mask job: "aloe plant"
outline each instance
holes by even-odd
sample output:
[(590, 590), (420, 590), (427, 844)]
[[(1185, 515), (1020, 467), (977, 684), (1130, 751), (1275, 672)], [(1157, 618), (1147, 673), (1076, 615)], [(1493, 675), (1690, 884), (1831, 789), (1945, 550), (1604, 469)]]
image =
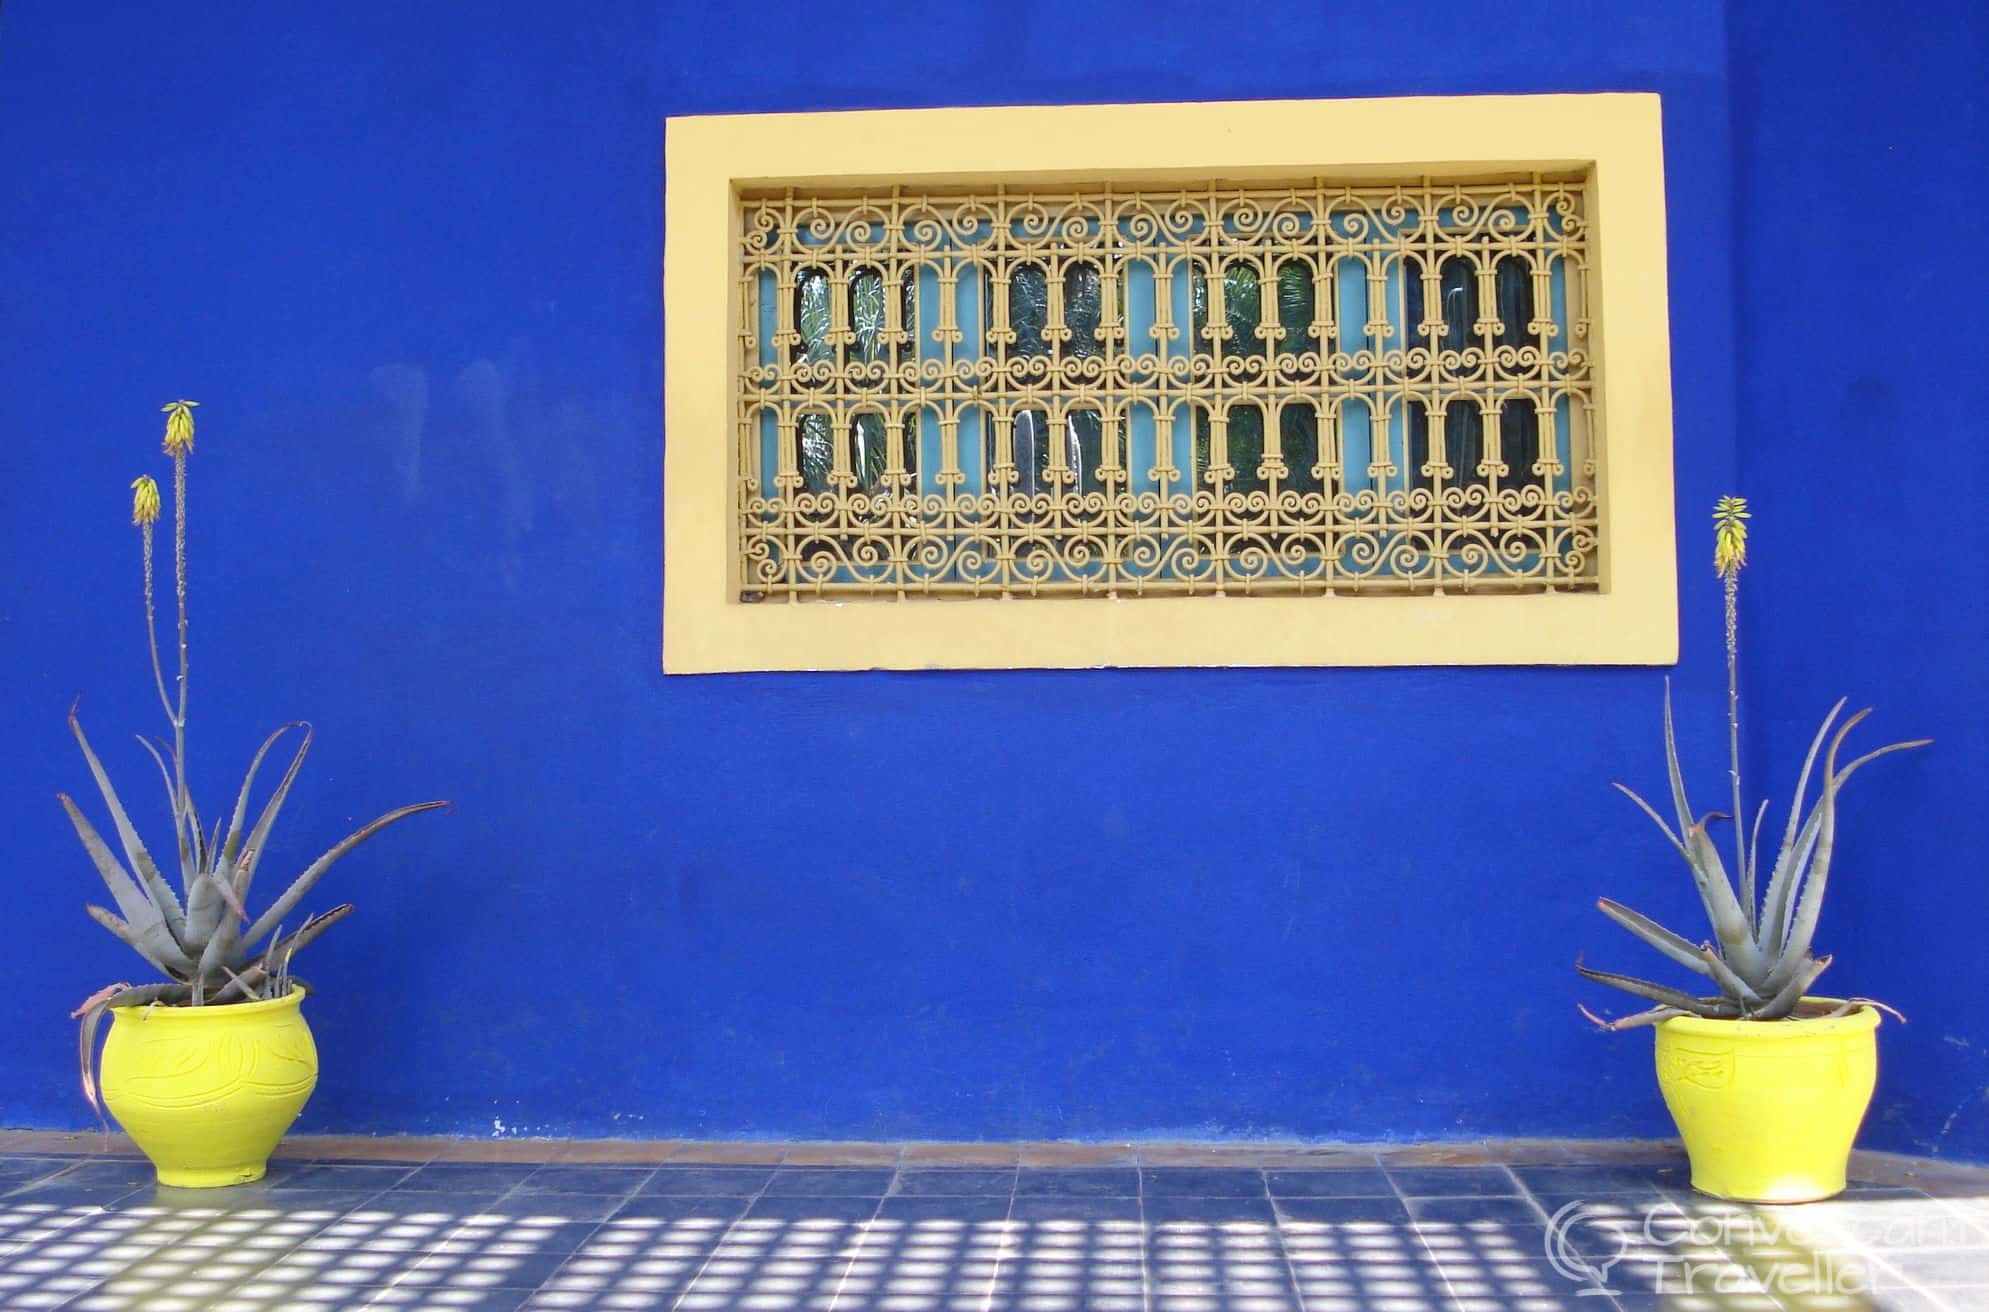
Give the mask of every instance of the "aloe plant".
[[(1832, 959), (1812, 951), (1833, 855), (1839, 790), (1860, 767), (1891, 753), (1927, 745), (1930, 739), (1894, 742), (1837, 767), (1839, 751), (1850, 733), (1871, 711), (1862, 710), (1837, 723), (1846, 701), (1839, 699), (1822, 722), (1805, 757), (1779, 850), (1772, 863), (1766, 887), (1757, 898), (1760, 830), (1769, 805), (1762, 801), (1749, 832), (1744, 834), (1738, 740), (1737, 579), (1745, 560), (1747, 510), (1743, 499), (1728, 497), (1716, 508), (1716, 567), (1725, 585), (1728, 670), (1728, 721), (1733, 811), (1694, 818), (1678, 757), (1668, 680), (1665, 693), (1664, 737), (1675, 830), (1648, 801), (1621, 783), (1614, 784), (1655, 822), (1690, 869), (1716, 941), (1696, 943), (1607, 897), (1598, 901), (1600, 911), (1670, 959), (1708, 981), (1719, 993), (1707, 996), (1577, 964), (1581, 975), (1658, 1005), (1648, 1010), (1607, 1022), (1582, 1008), (1590, 1019), (1610, 1030), (1633, 1028), (1682, 1015), (1768, 1021), (1790, 1018)], [(1713, 821), (1733, 820), (1735, 868), (1732, 878), (1707, 829)], [(1803, 811), (1820, 751), (1824, 766), (1815, 802)], [(1837, 1013), (1875, 1002), (1857, 997), (1837, 1006)]]
[[(1779, 852), (1774, 859), (1764, 896), (1758, 902), (1742, 894), (1755, 883), (1761, 823), (1769, 804), (1761, 803), (1734, 884), (1707, 830), (1711, 821), (1730, 818), (1719, 812), (1694, 820), (1677, 755), (1668, 686), (1665, 701), (1665, 742), (1676, 830), (1643, 798), (1621, 783), (1615, 784), (1659, 826), (1691, 870), (1717, 942), (1695, 943), (1607, 897), (1596, 904), (1606, 916), (1719, 990), (1717, 996), (1699, 997), (1689, 992), (1576, 964), (1581, 975), (1658, 1004), (1652, 1009), (1612, 1021), (1589, 1017), (1615, 1031), (1687, 1014), (1713, 1018), (1766, 1020), (1787, 1019), (1832, 960), (1811, 951), (1834, 851), (1838, 791), (1850, 776), (1869, 762), (1893, 752), (1926, 745), (1930, 740), (1899, 741), (1867, 753), (1838, 768), (1838, 753), (1849, 732), (1871, 712), (1864, 709), (1835, 724), (1846, 703), (1841, 698), (1823, 720), (1805, 759)], [(1819, 751), (1823, 751), (1823, 772), (1816, 799), (1805, 816), (1802, 807)], [(1855, 999), (1841, 1010), (1871, 1000)]]
[[(137, 833), (73, 706), (68, 721), (111, 819), (122, 861), (68, 794), (57, 796), (110, 894), (117, 911), (91, 904), (87, 913), (165, 976), (167, 983), (109, 985), (77, 1008), (82, 1091), (94, 1109), (98, 1103), (94, 1070), (94, 1036), (108, 1007), (142, 1004), (212, 1006), (283, 996), (294, 982), (288, 971), (293, 955), (354, 909), (348, 903), (311, 915), (286, 934), (281, 927), (332, 864), (376, 833), (407, 816), (449, 805), (439, 800), (391, 810), (340, 840), (304, 870), (256, 917), (246, 907), (268, 837), (311, 744), (311, 727), (301, 721), (283, 725), (268, 736), (252, 759), (225, 824), (219, 816), (206, 829), (187, 783), (186, 744), (188, 665), (186, 594), (186, 465), (193, 443), (192, 401), (168, 404), (165, 452), (173, 458), (175, 498), (174, 546), (179, 648), (176, 693), (170, 694), (159, 657), (153, 597), (152, 534), (161, 509), (158, 488), (149, 476), (134, 480), (133, 522), (141, 531), (146, 625), (156, 687), (172, 731), (172, 741), (139, 738), (158, 766), (168, 794), (181, 881), (176, 892)], [(292, 731), (301, 732), (282, 778), (249, 823), (253, 785), (265, 758)]]

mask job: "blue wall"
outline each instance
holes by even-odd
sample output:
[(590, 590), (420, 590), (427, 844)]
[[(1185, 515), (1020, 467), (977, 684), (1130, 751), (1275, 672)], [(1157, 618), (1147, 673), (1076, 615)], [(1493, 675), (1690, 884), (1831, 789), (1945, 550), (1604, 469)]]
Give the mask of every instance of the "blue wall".
[[(1787, 168), (1762, 114), (1731, 116), (1802, 72), (1778, 62), (1730, 85), (1724, 7), (1544, 3), (1495, 42), (1480, 4), (1257, 6), (1249, 20), (1212, 25), (1198, 5), (829, 6), (769, 0), (743, 29), (703, 4), (187, 6), (9, 0), (0, 29), (0, 649), (3, 858), (16, 943), (0, 1028), (0, 1124), (81, 1125), (68, 1008), (136, 962), (80, 915), (92, 878), (49, 793), (89, 786), (62, 725), (72, 695), (139, 800), (149, 766), (119, 732), (158, 727), (143, 664), (125, 483), (156, 456), (156, 406), (180, 394), (204, 401), (195, 470), (195, 782), (218, 799), (268, 724), (305, 715), (320, 735), (268, 861), (297, 867), (349, 826), (404, 800), (455, 798), (351, 858), (325, 887), (361, 910), (309, 954), (325, 1077), (300, 1129), (326, 1131), (887, 1137), (1648, 1135), (1667, 1132), (1644, 1036), (1603, 1039), (1580, 1022), (1571, 960), (1650, 965), (1590, 904), (1605, 891), (1687, 925), (1695, 913), (1683, 870), (1607, 781), (1659, 784), (1659, 673), (1647, 670), (1214, 671), (663, 678), (659, 671), (661, 121), (667, 114), (939, 104), (1640, 89), (1665, 95), (1686, 661), (1676, 673), (1688, 755), (1708, 791), (1722, 768), (1717, 593), (1701, 562), (1704, 510), (1738, 475), (1780, 485), (1752, 445), (1769, 388), (1813, 380), (1807, 359), (1735, 338), (1734, 293), (1760, 278), (1733, 199), (1787, 206), (1740, 166)], [(1976, 877), (1968, 845), (1936, 846), (1931, 790), (1982, 779), (1982, 759), (1953, 754), (1893, 765), (1848, 816), (1834, 932), (1868, 989), (1914, 1002), (1913, 958), (1886, 950)], [(1974, 997), (1922, 1031), (1888, 1071), (1881, 1132), (1920, 1147), (1984, 1061), (1979, 966)], [(1786, 659), (1878, 680), (1890, 621), (1837, 603), (1862, 645), (1796, 649), (1830, 582), (1789, 571), (1787, 590), (1749, 613), (1755, 681), (1765, 696)], [(1960, 677), (1887, 702), (1902, 727), (1948, 729)], [(1779, 753), (1810, 699), (1776, 685), (1757, 737)], [(1989, 1157), (1989, 1117), (1973, 1109), (1937, 1147)], [(1895, 590), (1885, 604), (1940, 643), (1965, 634)], [(1782, 559), (1839, 525), (1817, 488), (1812, 507)], [(1894, 915), (1892, 871), (1912, 869), (1915, 915)], [(1853, 440), (1839, 408), (1810, 443)], [(1895, 864), (1902, 826), (1923, 845)]]
[(1815, 724), (1840, 695), (1876, 711), (1861, 735), (1868, 746), (1927, 733), (1938, 741), (1918, 759), (1880, 762), (1846, 788), (1847, 834), (1828, 918), (1833, 984), (1892, 1001), (1911, 1021), (1884, 1030), (1881, 1090), (1863, 1140), (1872, 1146), (1989, 1160), (1989, 970), (1984, 787), (1989, 781), (1989, 685), (1983, 670), (1989, 643), (1989, 351), (1978, 328), (1989, 218), (1989, 7), (1962, 1), (1915, 9), (1910, 19), (1744, 6), (1732, 19), (1742, 483), (1754, 493), (1760, 535), (1750, 620), (1761, 744), (1783, 797)]

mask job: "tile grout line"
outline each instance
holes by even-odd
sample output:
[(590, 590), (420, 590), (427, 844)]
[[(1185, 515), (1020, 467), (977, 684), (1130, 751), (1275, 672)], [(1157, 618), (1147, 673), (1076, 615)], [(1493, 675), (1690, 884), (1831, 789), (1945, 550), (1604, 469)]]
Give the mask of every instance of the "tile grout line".
[(1955, 1312), (1962, 1312), (1961, 1306), (1950, 1296), (1964, 1292), (1971, 1292), (1971, 1287), (1942, 1288), (1924, 1287), (1912, 1278), (1903, 1268), (1888, 1260), (1875, 1249), (1867, 1248), (1862, 1251), (1866, 1257), (1888, 1276), (1897, 1281), (1900, 1288), (1919, 1295), (1938, 1306), (1955, 1308)]
[(1296, 1272), (1296, 1268), (1285, 1240), (1282, 1227), (1282, 1215), (1277, 1205), (1277, 1200), (1270, 1190), (1268, 1177), (1271, 1172), (1267, 1169), (1259, 1169), (1264, 1185), (1264, 1195), (1270, 1205), (1272, 1217), (1271, 1233), (1276, 1242), (1281, 1255), (1299, 1312), (1306, 1312), (1306, 1300)]
[(780, 1168), (776, 1165), (769, 1168), (768, 1179), (759, 1190), (747, 1198), (738, 1215), (728, 1224), (711, 1250), (700, 1264), (696, 1273), (687, 1281), (670, 1304), (671, 1312), (677, 1312), (688, 1293), (701, 1278), (739, 1224), (750, 1214), (753, 1207), (765, 1196)]
[(1140, 1213), (1140, 1235), (1142, 1312), (1153, 1312), (1154, 1292), (1148, 1257), (1148, 1242), (1151, 1232), (1147, 1222), (1145, 1204), (1146, 1196), (1145, 1165), (1135, 1165), (1137, 1191), (1136, 1195)]
[(831, 1312), (840, 1300), (857, 1263), (862, 1260), (862, 1254), (869, 1241), (870, 1233), (881, 1213), (885, 1200), (893, 1195), (898, 1181), (898, 1169), (894, 1164), (891, 1176), (878, 1200), (870, 1218), (864, 1222), (853, 1250), (830, 1300), (829, 1307)]
[(1461, 1301), (1451, 1281), (1450, 1275), (1436, 1252), (1423, 1234), (1420, 1223), (1410, 1205), (1410, 1196), (1403, 1191), (1392, 1170), (1384, 1163), (1382, 1168), (1384, 1175), (1402, 1207), (1410, 1233), (1415, 1237), (1418, 1246), (1435, 1269), (1445, 1291), (1449, 1302), (1456, 1303)]
[(1551, 1225), (1553, 1219), (1525, 1179), (1519, 1177), (1510, 1164), (1499, 1164), (1518, 1189), (1518, 1196), (1527, 1202), (1545, 1225)]
[(1008, 1205), (1004, 1216), (996, 1250), (996, 1255), (988, 1285), (980, 1304), (981, 1312), (992, 1312), (993, 1303), (999, 1284), (1001, 1272), (1010, 1239), (1014, 1233), (1014, 1209), (1019, 1190), (1019, 1174), (1021, 1168), (1018, 1164), (1012, 1173), (1008, 1197)]

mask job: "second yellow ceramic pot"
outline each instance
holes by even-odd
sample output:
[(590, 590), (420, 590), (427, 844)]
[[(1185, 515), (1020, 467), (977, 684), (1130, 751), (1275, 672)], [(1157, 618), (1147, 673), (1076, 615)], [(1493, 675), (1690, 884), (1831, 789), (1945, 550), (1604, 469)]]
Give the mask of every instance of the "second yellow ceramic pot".
[(294, 987), (287, 996), (267, 1001), (203, 1007), (116, 1007), (101, 1061), (101, 1084), (106, 1107), (152, 1162), (162, 1185), (199, 1188), (245, 1183), (263, 1177), (269, 1155), (301, 1111), (316, 1084), (318, 1062), (314, 1042), (300, 1010), (304, 990)]
[[(1656, 1057), (1659, 1086), (1686, 1145), (1696, 1190), (1727, 1199), (1773, 1203), (1816, 1201), (1843, 1191), (1850, 1152), (1875, 1088), (1877, 1011), (1862, 1007), (1841, 1017), (1771, 1021), (1743, 1021), (1677, 1017), (1657, 1026)], [(1805, 1009), (1829, 1010), (1832, 1000), (1811, 999)]]

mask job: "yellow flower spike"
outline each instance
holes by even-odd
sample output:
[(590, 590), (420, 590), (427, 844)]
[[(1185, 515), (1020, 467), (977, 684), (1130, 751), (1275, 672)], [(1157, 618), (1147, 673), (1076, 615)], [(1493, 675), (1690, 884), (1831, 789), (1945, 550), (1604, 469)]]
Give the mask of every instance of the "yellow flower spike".
[(1726, 496), (1719, 499), (1714, 512), (1716, 539), (1714, 562), (1719, 577), (1732, 579), (1746, 563), (1747, 530), (1746, 521), (1750, 518), (1746, 500), (1740, 497)]
[(191, 410), (200, 403), (190, 400), (179, 400), (162, 407), (162, 411), (168, 416), (163, 447), (167, 455), (179, 456), (191, 452), (194, 442), (194, 425)]
[(158, 486), (150, 476), (142, 475), (129, 484), (133, 490), (132, 523), (136, 526), (149, 526), (158, 520), (161, 509), (161, 501)]

